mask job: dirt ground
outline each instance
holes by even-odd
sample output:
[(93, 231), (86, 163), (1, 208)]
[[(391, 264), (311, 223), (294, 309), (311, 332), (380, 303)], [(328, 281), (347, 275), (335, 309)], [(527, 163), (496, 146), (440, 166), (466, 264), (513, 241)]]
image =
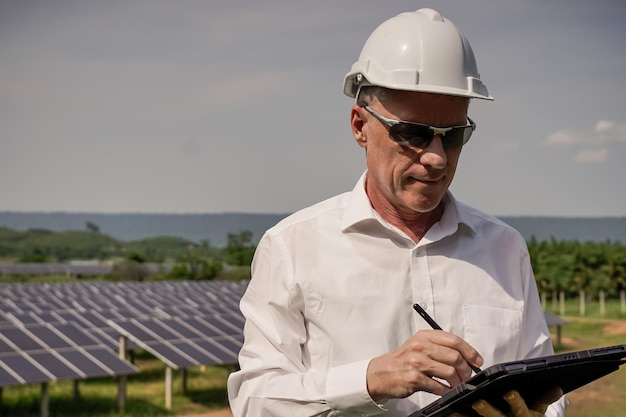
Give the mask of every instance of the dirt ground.
[[(609, 379), (601, 381), (601, 383), (593, 384), (568, 394), (570, 401), (575, 404), (584, 404), (588, 402), (596, 401), (602, 398), (606, 398), (608, 389), (609, 393), (613, 385)], [(613, 335), (620, 334), (626, 334), (626, 321), (620, 321), (616, 320), (609, 323), (604, 329), (605, 334), (609, 334)], [(224, 409), (198, 414), (190, 414), (179, 416), (180, 417), (234, 417), (229, 409)], [(567, 343), (568, 341), (564, 337), (563, 342)], [(571, 343), (574, 341), (569, 341)]]
[(611, 335), (626, 334), (626, 321), (612, 321), (611, 323), (604, 327), (604, 334)]

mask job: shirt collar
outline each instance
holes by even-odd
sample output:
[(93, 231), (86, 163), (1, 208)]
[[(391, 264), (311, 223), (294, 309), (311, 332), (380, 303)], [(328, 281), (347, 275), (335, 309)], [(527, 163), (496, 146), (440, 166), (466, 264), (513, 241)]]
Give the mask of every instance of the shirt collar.
[[(383, 220), (380, 216), (373, 208), (365, 190), (365, 182), (367, 171), (365, 171), (359, 179), (352, 192), (347, 206), (342, 219), (342, 231), (345, 233), (365, 231), (371, 233), (374, 227), (380, 230), (395, 231), (395, 233), (407, 237), (403, 232)], [(475, 229), (467, 212), (463, 210), (463, 206), (456, 200), (449, 190), (444, 197), (444, 212), (440, 221), (430, 228), (420, 243), (425, 244), (436, 241), (453, 234), (457, 232), (462, 224), (466, 226), (468, 231), (472, 234), (476, 233)]]

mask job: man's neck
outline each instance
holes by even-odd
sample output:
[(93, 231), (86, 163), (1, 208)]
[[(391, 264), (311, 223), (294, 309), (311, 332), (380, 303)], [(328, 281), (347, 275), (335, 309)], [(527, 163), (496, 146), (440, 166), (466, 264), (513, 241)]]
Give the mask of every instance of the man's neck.
[(416, 212), (408, 213), (404, 213), (389, 204), (380, 204), (370, 198), (370, 202), (376, 211), (385, 221), (403, 231), (417, 244), (426, 234), (431, 227), (441, 219), (444, 209), (444, 205), (443, 200), (433, 211), (422, 213)]

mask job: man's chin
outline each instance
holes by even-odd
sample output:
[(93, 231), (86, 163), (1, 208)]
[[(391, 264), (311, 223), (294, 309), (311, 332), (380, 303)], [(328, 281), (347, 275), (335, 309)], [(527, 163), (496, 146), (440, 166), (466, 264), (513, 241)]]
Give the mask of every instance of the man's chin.
[(441, 203), (441, 199), (436, 199), (432, 200), (426, 200), (414, 201), (409, 204), (405, 206), (410, 212), (417, 214), (426, 214), (431, 213), (437, 209)]

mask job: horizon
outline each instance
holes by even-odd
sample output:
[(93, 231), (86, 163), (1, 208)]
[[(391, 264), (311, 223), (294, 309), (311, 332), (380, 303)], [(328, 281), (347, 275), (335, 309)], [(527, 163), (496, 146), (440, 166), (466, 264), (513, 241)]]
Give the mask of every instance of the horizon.
[[(78, 231), (93, 231), (94, 224), (99, 233), (125, 241), (129, 241), (155, 237), (171, 236), (180, 237), (194, 242), (209, 241), (213, 245), (220, 246), (226, 244), (230, 233), (237, 233), (247, 230), (253, 234), (253, 242), (257, 243), (265, 232), (286, 217), (289, 213), (276, 214), (266, 213), (204, 213), (192, 214), (170, 213), (116, 213), (20, 212), (0, 211), (0, 227), (22, 232), (30, 230), (41, 229), (53, 232)], [(534, 238), (540, 241), (545, 241), (553, 239), (603, 242), (607, 241), (626, 242), (626, 217), (569, 217), (547, 216), (497, 216), (499, 220), (518, 230), (527, 241)]]
[[(270, 212), (247, 212), (235, 211), (213, 212), (108, 212), (86, 211), (50, 210), (52, 211), (24, 210), (0, 210), (0, 214), (6, 213), (27, 214), (58, 214), (81, 215), (102, 215), (106, 216), (125, 215), (153, 215), (155, 216), (162, 215), (183, 216), (188, 215), (192, 216), (203, 215), (251, 215), (284, 216), (293, 214), (293, 212), (276, 213)], [(531, 218), (556, 218), (573, 219), (618, 218), (616, 219), (626, 218), (626, 215), (608, 215), (586, 216), (572, 215), (574, 216), (562, 215), (490, 215), (496, 218), (514, 218), (518, 217)]]

